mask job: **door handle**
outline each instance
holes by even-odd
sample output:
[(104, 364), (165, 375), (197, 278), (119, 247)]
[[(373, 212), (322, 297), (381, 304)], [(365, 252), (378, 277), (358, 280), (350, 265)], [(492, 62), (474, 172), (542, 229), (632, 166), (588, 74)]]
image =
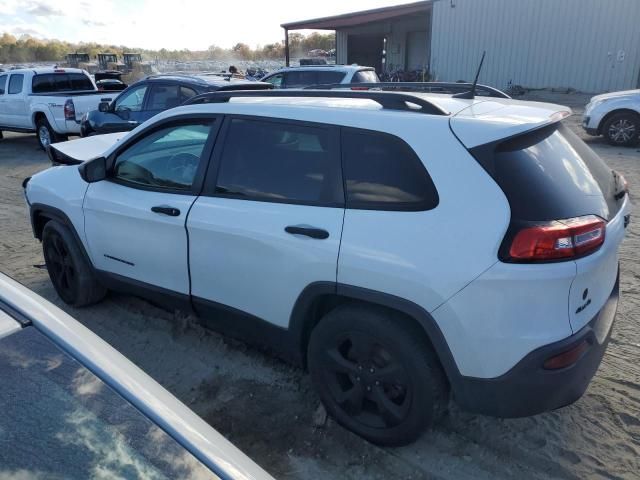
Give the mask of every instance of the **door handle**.
[(176, 208), (168, 206), (155, 206), (151, 208), (152, 212), (166, 215), (176, 217), (180, 215), (180, 210)]
[(316, 239), (327, 239), (330, 233), (325, 230), (317, 228), (310, 227), (290, 226), (285, 227), (285, 232), (296, 235), (302, 235), (310, 237)]

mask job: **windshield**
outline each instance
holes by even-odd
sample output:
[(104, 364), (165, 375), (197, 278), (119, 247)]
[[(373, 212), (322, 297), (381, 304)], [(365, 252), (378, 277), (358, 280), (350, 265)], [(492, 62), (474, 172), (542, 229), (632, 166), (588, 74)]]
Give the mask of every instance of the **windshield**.
[(163, 480), (176, 479), (213, 479), (218, 478), (172, 438), (80, 364), (61, 350), (33, 327), (29, 327), (0, 340), (0, 412), (0, 479), (73, 480), (85, 480), (90, 478)]

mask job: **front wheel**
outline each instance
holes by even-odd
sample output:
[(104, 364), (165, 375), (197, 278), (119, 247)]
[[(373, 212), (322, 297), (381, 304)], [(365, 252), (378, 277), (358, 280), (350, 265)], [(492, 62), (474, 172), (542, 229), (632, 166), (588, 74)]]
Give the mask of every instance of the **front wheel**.
[(405, 317), (386, 310), (365, 306), (343, 306), (335, 309), (325, 316), (311, 333), (308, 351), (308, 365), (313, 383), (328, 412), (342, 425), (373, 443), (381, 445), (403, 445), (411, 442), (433, 423), (446, 404), (447, 390), (445, 378), (439, 363), (432, 349), (421, 337), (421, 332)]
[(603, 127), (603, 133), (608, 142), (612, 145), (617, 146), (633, 146), (638, 143), (640, 135), (640, 115), (628, 112), (622, 112), (614, 114), (608, 118)]
[(84, 256), (75, 238), (68, 228), (55, 220), (49, 220), (43, 230), (42, 238), (43, 252), (50, 279), (57, 293), (64, 302), (70, 305), (78, 307), (89, 305), (98, 302), (105, 296), (107, 291), (96, 279), (91, 266)]

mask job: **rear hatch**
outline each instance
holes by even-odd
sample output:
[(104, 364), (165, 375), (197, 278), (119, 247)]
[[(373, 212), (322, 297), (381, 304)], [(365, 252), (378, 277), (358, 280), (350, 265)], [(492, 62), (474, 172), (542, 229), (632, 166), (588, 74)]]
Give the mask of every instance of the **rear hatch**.
[[(514, 102), (510, 105), (491, 101), (473, 106), (474, 111), (462, 112), (451, 119), (451, 128), (476, 159), (501, 188), (508, 200), (511, 210), (511, 222), (500, 249), (500, 260), (515, 263), (544, 263), (560, 261), (575, 262), (577, 274), (569, 292), (569, 321), (574, 332), (580, 329), (595, 316), (612, 292), (618, 273), (618, 248), (623, 238), (630, 208), (625, 179), (608, 167), (580, 138), (560, 121), (569, 114), (567, 108), (546, 104), (532, 104), (528, 102)], [(540, 237), (534, 237), (528, 255), (519, 256), (514, 246), (530, 232), (545, 234), (555, 229), (564, 233), (552, 239), (551, 248), (558, 250), (542, 252)], [(573, 225), (587, 225), (582, 231)], [(585, 249), (579, 246), (584, 241)]]

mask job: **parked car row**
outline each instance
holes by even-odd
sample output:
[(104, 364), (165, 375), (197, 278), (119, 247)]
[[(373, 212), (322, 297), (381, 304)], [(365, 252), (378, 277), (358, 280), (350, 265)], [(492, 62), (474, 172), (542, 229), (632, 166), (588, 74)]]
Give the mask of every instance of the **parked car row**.
[[(630, 220), (630, 202), (625, 178), (611, 169), (562, 122), (571, 111), (559, 105), (512, 100), (499, 91), (475, 97), (476, 85), (457, 94), (345, 89), (329, 90), (214, 91), (191, 96), (182, 106), (158, 113), (133, 130), (50, 145), (49, 154), (56, 167), (38, 173), (23, 183), (34, 236), (41, 241), (49, 277), (62, 301), (79, 308), (102, 300), (109, 288), (137, 294), (169, 308), (193, 312), (206, 326), (258, 344), (307, 369), (325, 408), (340, 424), (374, 443), (395, 446), (413, 441), (445, 411), (451, 397), (465, 410), (502, 417), (520, 417), (556, 409), (578, 400), (601, 363), (610, 335), (619, 298), (619, 248)], [(114, 106), (148, 106), (161, 79), (148, 79), (139, 93), (133, 85)], [(162, 99), (175, 98), (182, 86), (157, 90)]]

